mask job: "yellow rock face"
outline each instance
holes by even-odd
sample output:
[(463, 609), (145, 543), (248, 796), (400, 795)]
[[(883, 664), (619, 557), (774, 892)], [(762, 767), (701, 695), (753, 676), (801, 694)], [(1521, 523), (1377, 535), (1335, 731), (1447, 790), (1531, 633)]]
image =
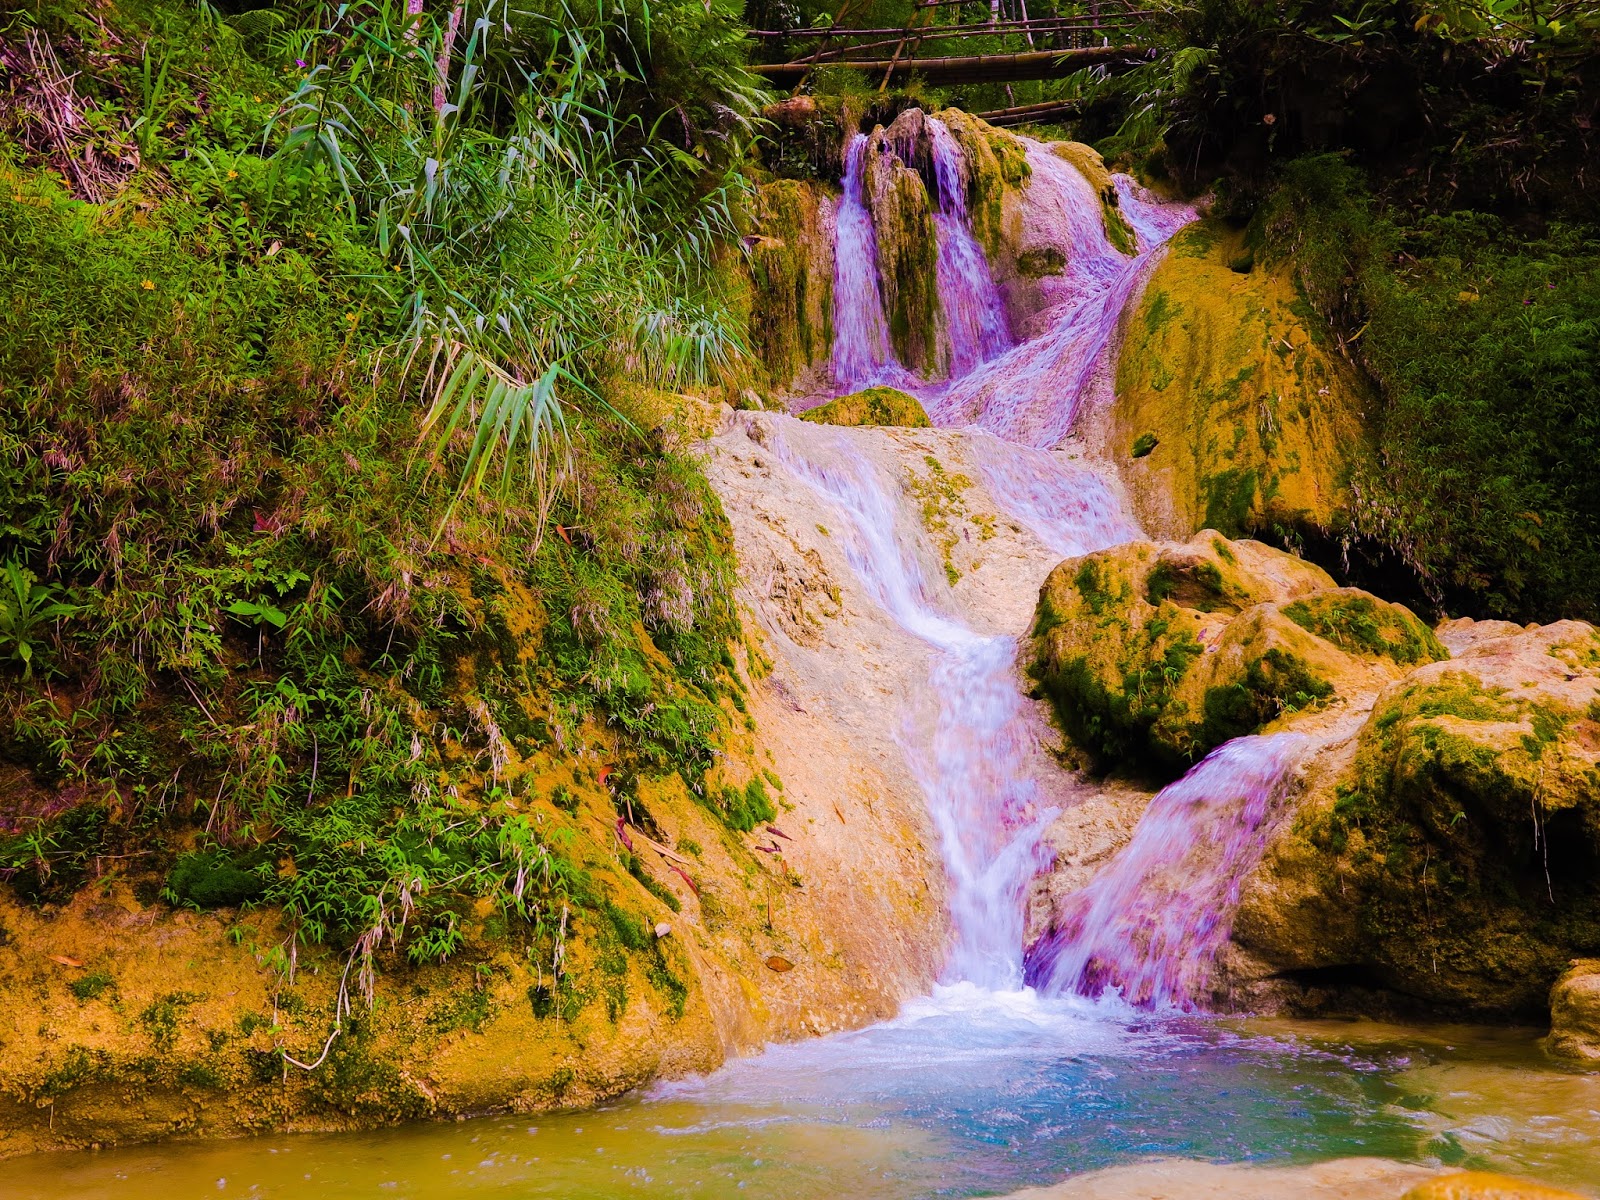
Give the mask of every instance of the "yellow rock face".
[(1433, 1179), (1406, 1192), (1402, 1200), (1585, 1200), (1578, 1194), (1502, 1175), (1485, 1172), (1462, 1172)]
[(1180, 233), (1148, 282), (1141, 302), (1127, 323), (1112, 417), (1102, 432), (1106, 450), (1122, 469), (1144, 526), (1158, 537), (1186, 538), (1202, 527), (1215, 528), (1230, 536), (1276, 524), (1337, 528), (1348, 505), (1350, 471), (1370, 455), (1361, 421), (1363, 387), (1333, 347), (1319, 340), (1317, 321), (1304, 307), (1290, 278), (1254, 263), (1241, 234), (1208, 219)]

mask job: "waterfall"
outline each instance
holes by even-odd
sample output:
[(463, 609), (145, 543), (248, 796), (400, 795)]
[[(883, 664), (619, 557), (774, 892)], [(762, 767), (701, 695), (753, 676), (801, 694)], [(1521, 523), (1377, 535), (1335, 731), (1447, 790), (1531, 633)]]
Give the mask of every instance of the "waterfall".
[(1069, 433), (1090, 383), (1105, 368), (1123, 310), (1157, 259), (1162, 244), (1195, 216), (1187, 206), (1156, 204), (1127, 177), (1115, 176), (1120, 211), (1136, 235), (1138, 253), (1130, 259), (1112, 247), (1106, 236), (1101, 198), (1077, 168), (1036, 144), (1028, 145), (1030, 201), (1048, 209), (1067, 239), (1067, 272), (1057, 284), (1047, 332), (978, 368), (932, 402), (930, 414), (941, 425), (972, 423), (1011, 441), (1042, 447), (1057, 446)]
[(1242, 880), (1259, 861), (1296, 765), (1311, 746), (1305, 735), (1282, 733), (1239, 738), (1223, 745), (1153, 799), (1126, 848), (1081, 891), (1069, 898), (1068, 910), (1028, 952), (1027, 981), (1047, 992), (1073, 992), (1093, 998), (1112, 991), (1134, 1007), (1195, 1007), (1203, 999), (1210, 965), (1228, 938)]
[[(1040, 838), (1056, 811), (1044, 805), (1028, 761), (1039, 751), (1016, 680), (1016, 640), (978, 635), (949, 614), (944, 584), (933, 585), (896, 536), (896, 511), (867, 461), (840, 442), (825, 466), (783, 446), (784, 462), (846, 517), (848, 562), (874, 600), (901, 626), (934, 651), (928, 685), (939, 706), (930, 744), (901, 743), (928, 801), (949, 881), (954, 943), (944, 979), (1004, 990), (1029, 981), (1049, 993), (1114, 994), (1139, 1007), (1191, 1007), (1202, 998), (1210, 964), (1228, 936), (1242, 878), (1258, 861), (1306, 738), (1295, 735), (1245, 738), (1226, 744), (1154, 798), (1120, 856), (1079, 893), (1022, 961), (1024, 902), (1033, 875), (1047, 862)], [(1037, 143), (1028, 143), (1029, 197), (1065, 246), (1066, 271), (1041, 285), (1050, 305), (1044, 334), (1011, 348), (1001, 297), (968, 221), (966, 160), (946, 125), (927, 119), (935, 181), (938, 285), (950, 366), (948, 383), (917, 386), (893, 358), (877, 271), (873, 224), (862, 189), (866, 137), (854, 134), (847, 145), (836, 258), (834, 376), (841, 388), (888, 382), (918, 392), (938, 426), (974, 424), (971, 455), (993, 501), (1064, 557), (1138, 538), (1139, 529), (1098, 474), (1047, 452), (1066, 437), (1091, 386), (1106, 370), (1121, 316), (1169, 238), (1195, 215), (1186, 206), (1161, 204), (1125, 176), (1113, 176), (1118, 210), (1135, 236), (1135, 253), (1123, 254), (1108, 241), (1102, 198), (1078, 168)]]
[(847, 529), (846, 558), (868, 593), (901, 627), (930, 646), (935, 653), (929, 684), (940, 705), (931, 757), (908, 749), (908, 757), (926, 794), (949, 880), (954, 943), (946, 970), (947, 982), (967, 981), (998, 990), (1018, 987), (1022, 980), (1023, 896), (1033, 875), (1045, 865), (1038, 838), (1057, 810), (1040, 805), (1036, 785), (1022, 767), (1034, 741), (1015, 682), (1013, 638), (980, 636), (940, 610), (939, 595), (916, 560), (897, 541), (894, 508), (867, 461), (843, 448), (837, 466), (819, 466), (784, 444), (780, 452), (787, 467), (841, 511)]
[(890, 344), (878, 271), (874, 225), (864, 197), (863, 165), (868, 138), (858, 132), (850, 137), (845, 154), (845, 167), (837, 217), (833, 309), (834, 338), (831, 355), (831, 369), (836, 385), (846, 391), (879, 383), (897, 383), (903, 375)]
[[(907, 759), (925, 794), (949, 881), (953, 942), (944, 979), (1003, 991), (1021, 986), (1025, 898), (1032, 879), (1049, 859), (1039, 839), (1058, 811), (1044, 804), (1028, 761), (1039, 752), (1026, 703), (1017, 686), (1015, 638), (979, 635), (948, 613), (948, 588), (930, 578), (896, 534), (896, 508), (869, 463), (840, 438), (831, 446), (828, 463), (817, 462), (784, 440), (775, 447), (786, 467), (839, 510), (847, 560), (869, 595), (897, 624), (933, 650), (928, 689), (939, 705), (930, 745), (918, 745), (910, 732), (901, 738)], [(1041, 498), (1054, 489), (1057, 499), (1039, 501), (1039, 521), (1052, 522), (1054, 538), (1096, 549), (1129, 535), (1126, 519), (1102, 520), (1117, 507), (1105, 485), (1089, 471), (1049, 474), (1058, 464), (1042, 455), (1028, 466), (1031, 485)], [(1100, 497), (1078, 509), (1071, 500), (1081, 493)]]
[(927, 121), (938, 204), (933, 215), (938, 242), (937, 285), (943, 313), (950, 379), (958, 379), (1010, 348), (1011, 340), (1003, 305), (984, 251), (972, 234), (967, 207), (968, 181), (964, 154), (945, 124), (931, 117)]

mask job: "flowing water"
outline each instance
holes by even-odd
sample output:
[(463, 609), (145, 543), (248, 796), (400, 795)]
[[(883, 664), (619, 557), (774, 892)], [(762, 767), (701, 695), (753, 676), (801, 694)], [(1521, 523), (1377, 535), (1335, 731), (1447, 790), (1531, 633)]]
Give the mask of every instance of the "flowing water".
[(1070, 992), (1095, 998), (1109, 991), (1135, 1007), (1192, 1007), (1206, 996), (1206, 969), (1228, 937), (1242, 879), (1259, 860), (1290, 783), (1292, 769), (1311, 744), (1304, 735), (1283, 733), (1240, 738), (1221, 746), (1177, 782), (1159, 792), (1142, 818), (1129, 845), (1086, 888), (1069, 898), (1070, 908), (1029, 952), (1028, 981), (1049, 993)]
[(876, 240), (872, 219), (863, 195), (864, 158), (867, 147), (866, 135), (852, 134), (845, 151), (842, 192), (836, 217), (836, 240), (833, 318), (834, 340), (831, 356), (831, 372), (845, 390), (883, 383), (900, 383), (907, 374), (898, 364), (891, 349), (877, 265)]
[(964, 155), (946, 126), (932, 117), (926, 123), (929, 132), (937, 202), (934, 218), (937, 241), (937, 283), (944, 319), (950, 378), (958, 379), (1005, 351), (1012, 344), (1004, 306), (984, 253), (971, 232), (967, 204), (968, 179)]
[[(595, 1111), (409, 1127), (363, 1134), (276, 1136), (234, 1143), (166, 1146), (29, 1158), (0, 1167), (0, 1194), (18, 1199), (221, 1195), (303, 1197), (780, 1197), (790, 1200), (991, 1195), (1153, 1155), (1235, 1162), (1309, 1162), (1357, 1154), (1525, 1171), (1565, 1185), (1600, 1187), (1600, 1076), (1557, 1068), (1540, 1055), (1533, 1031), (1392, 1028), (1368, 1022), (1268, 1022), (1198, 1016), (1208, 961), (1226, 938), (1240, 880), (1258, 858), (1308, 743), (1294, 734), (1240, 739), (1221, 748), (1153, 800), (1126, 848), (1068, 906), (1029, 958), (1024, 986), (1024, 901), (1031, 877), (1047, 859), (1039, 836), (1053, 814), (1037, 782), (1047, 766), (1018, 686), (1015, 638), (978, 633), (960, 618), (951, 591), (901, 533), (916, 521), (842, 430), (821, 452), (776, 444), (782, 463), (832, 507), (861, 589), (928, 652), (932, 732), (906, 727), (901, 745), (926, 795), (949, 881), (953, 939), (941, 986), (891, 1020), (861, 1031), (770, 1049), (703, 1078), (671, 1082)], [(935, 128), (941, 274), (953, 380), (921, 390), (938, 424), (977, 424), (968, 448), (992, 500), (1058, 554), (1070, 556), (1138, 537), (1138, 528), (1094, 469), (1040, 449), (1060, 443), (1112, 351), (1117, 319), (1165, 240), (1193, 214), (1153, 202), (1125, 178), (1116, 180), (1121, 210), (1140, 242), (1137, 255), (1121, 255), (1106, 242), (1098, 197), (1070, 164), (1030, 146), (1035, 202), (1051, 207), (1073, 250), (1043, 335), (1012, 348), (983, 253), (966, 228), (963, 164)], [(841, 386), (906, 380), (888, 345), (870, 215), (860, 194), (865, 137), (851, 138), (839, 211), (833, 370)]]

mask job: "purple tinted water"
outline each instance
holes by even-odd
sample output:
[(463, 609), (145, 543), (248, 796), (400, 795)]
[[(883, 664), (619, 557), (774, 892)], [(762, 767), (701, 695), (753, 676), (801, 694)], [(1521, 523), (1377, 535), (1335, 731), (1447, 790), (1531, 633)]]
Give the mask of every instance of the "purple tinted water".
[(868, 139), (859, 133), (852, 135), (846, 148), (842, 191), (837, 214), (833, 315), (834, 335), (830, 366), (836, 385), (845, 392), (880, 383), (900, 384), (905, 373), (897, 362), (890, 344), (877, 265), (876, 240), (872, 219), (863, 197), (863, 163)]
[[(922, 569), (918, 556), (900, 541), (896, 505), (869, 462), (842, 440), (820, 445), (813, 434), (804, 448), (786, 438), (774, 446), (785, 466), (838, 509), (847, 560), (866, 591), (898, 625), (933, 649), (929, 693), (939, 698), (932, 740), (925, 746), (914, 730), (903, 730), (901, 740), (909, 764), (925, 794), (947, 874), (953, 941), (943, 978), (951, 982), (967, 981), (988, 989), (1015, 989), (1021, 985), (1025, 895), (1032, 877), (1048, 862), (1040, 836), (1058, 810), (1044, 805), (1028, 761), (1038, 753), (1037, 739), (1016, 682), (1014, 638), (981, 636), (949, 614), (949, 590)], [(1093, 541), (1092, 530), (1078, 535)]]
[(985, 254), (971, 232), (967, 206), (968, 181), (964, 154), (946, 126), (932, 117), (927, 122), (938, 201), (934, 221), (938, 240), (937, 281), (947, 345), (950, 380), (961, 379), (976, 367), (1006, 351), (1012, 344), (1004, 307)]
[(1242, 880), (1259, 861), (1297, 763), (1311, 746), (1305, 736), (1288, 733), (1240, 738), (1223, 745), (1152, 800), (1126, 848), (1081, 891), (1071, 896), (1049, 932), (1028, 951), (1027, 980), (1046, 993), (1075, 993), (1092, 998), (1111, 992), (1135, 1007), (1197, 1008), (1205, 995), (1209, 968), (1230, 932)]
[(1120, 253), (1107, 240), (1100, 197), (1079, 170), (1035, 142), (1026, 144), (1031, 169), (1028, 203), (1040, 206), (1059, 229), (1066, 247), (1066, 268), (1047, 293), (1053, 301), (1048, 330), (960, 379), (941, 395), (929, 398), (930, 416), (940, 425), (975, 424), (1007, 440), (1040, 447), (1057, 446), (1068, 435), (1090, 382), (1109, 366), (1109, 355), (1123, 311), (1155, 261), (1162, 243), (1195, 215), (1187, 206), (1157, 204), (1125, 177), (1116, 177), (1121, 212), (1136, 234), (1138, 253), (1131, 258)]

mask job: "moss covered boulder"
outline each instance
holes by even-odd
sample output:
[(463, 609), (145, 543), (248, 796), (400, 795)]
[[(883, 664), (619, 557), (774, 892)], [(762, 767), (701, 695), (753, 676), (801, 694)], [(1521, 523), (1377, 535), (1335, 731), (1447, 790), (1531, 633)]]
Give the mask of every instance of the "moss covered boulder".
[(747, 242), (753, 294), (748, 312), (752, 344), (773, 382), (781, 387), (790, 383), (809, 368), (827, 363), (832, 341), (833, 231), (828, 205), (829, 193), (823, 185), (810, 181), (779, 179), (756, 188), (753, 212), (755, 233)]
[(1258, 992), (1286, 984), (1301, 1007), (1371, 1007), (1355, 995), (1384, 992), (1396, 1006), (1481, 1015), (1542, 1016), (1554, 983), (1574, 957), (1600, 951), (1600, 698), (1600, 636), (1586, 623), (1563, 622), (1537, 629), (1499, 628), (1494, 636), (1466, 640), (1457, 658), (1419, 666), (1384, 690), (1353, 740), (1328, 752), (1319, 783), (1250, 879), (1234, 929), (1244, 975)]
[[(1323, 531), (1344, 528), (1351, 498), (1349, 479), (1373, 454), (1361, 415), (1368, 395), (1286, 275), (1256, 263), (1242, 235), (1216, 220), (1204, 220), (1176, 235), (1127, 322), (1116, 384), (1117, 398), (1099, 432), (1108, 456), (1119, 464), (1144, 527), (1163, 537), (1186, 538), (1199, 528), (1215, 528), (1231, 536), (1276, 526)], [(1142, 456), (1129, 453), (1136, 445), (1150, 447)]]
[(1185, 545), (1132, 543), (1066, 561), (1052, 572), (1042, 589), (1031, 645), (1032, 674), (1072, 742), (1106, 763), (1136, 762), (1172, 775), (1224, 740), (1258, 731), (1288, 714), (1371, 693), (1416, 661), (1445, 657), (1445, 650), (1409, 611), (1350, 589), (1338, 589), (1322, 569), (1253, 541), (1230, 541), (1207, 530)]
[(923, 405), (914, 396), (895, 388), (880, 386), (869, 388), (837, 398), (801, 414), (801, 419), (816, 423), (846, 426), (894, 426), (918, 428), (932, 427)]

